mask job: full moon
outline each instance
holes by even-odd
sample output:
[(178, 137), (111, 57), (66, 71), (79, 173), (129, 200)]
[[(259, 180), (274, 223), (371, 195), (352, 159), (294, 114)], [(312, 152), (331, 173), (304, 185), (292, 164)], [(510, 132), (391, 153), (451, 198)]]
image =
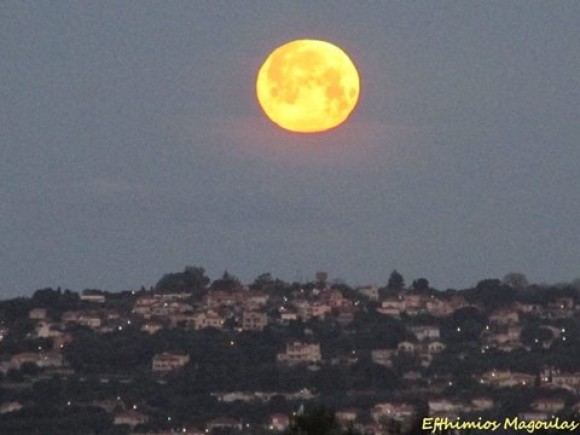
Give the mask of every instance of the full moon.
[(360, 81), (358, 72), (354, 64), (347, 54), (337, 46), (325, 41), (304, 39), (292, 41), (277, 48), (267, 57), (259, 70), (256, 83), (256, 90), (259, 103), (268, 118), (280, 127), (293, 132), (310, 133), (326, 131), (343, 123), (353, 111), (359, 98)]

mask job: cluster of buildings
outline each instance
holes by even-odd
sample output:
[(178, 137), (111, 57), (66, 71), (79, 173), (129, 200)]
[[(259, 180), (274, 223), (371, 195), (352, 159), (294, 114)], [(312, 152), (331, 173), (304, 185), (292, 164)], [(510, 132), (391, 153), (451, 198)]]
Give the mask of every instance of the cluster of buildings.
[[(53, 318), (47, 308), (37, 307), (30, 310), (28, 317), (33, 326), (30, 338), (46, 338), (52, 344), (48, 347), (1, 356), (0, 371), (5, 373), (32, 364), (40, 368), (66, 370), (67, 366), (62, 350), (73, 340), (73, 327), (84, 327), (100, 334), (119, 331), (136, 324), (143, 333), (150, 334), (169, 328), (185, 328), (196, 330), (211, 329), (259, 333), (270, 325), (285, 327), (298, 320), (304, 321), (332, 319), (341, 326), (351, 325), (357, 313), (373, 308), (377, 314), (404, 321), (405, 338), (393, 347), (377, 347), (368, 351), (374, 364), (392, 368), (395, 358), (405, 355), (415, 357), (421, 366), (402, 373), (408, 387), (427, 388), (427, 403), (430, 416), (456, 416), (490, 410), (496, 406), (493, 395), (475, 396), (467, 402), (458, 402), (442, 396), (435, 384), (452, 386), (454, 379), (434, 379), (426, 377), (425, 371), (447, 347), (438, 319), (446, 318), (467, 307), (485, 313), (485, 307), (470, 303), (461, 294), (439, 295), (429, 292), (403, 292), (381, 299), (377, 287), (360, 288), (355, 296), (347, 297), (339, 290), (323, 286), (310, 291), (294, 290), (283, 297), (237, 285), (234, 289), (209, 291), (201, 300), (194, 300), (189, 293), (133, 292), (130, 310), (124, 311), (109, 304), (105, 293), (85, 292), (80, 296), (85, 308), (63, 312), (58, 318)], [(578, 318), (579, 309), (571, 297), (556, 297), (546, 305), (516, 302), (486, 313), (488, 322), (477, 343), (482, 355), (489, 351), (511, 352), (519, 349), (530, 350), (530, 344), (522, 341), (522, 332), (526, 326), (525, 319), (533, 319), (550, 333), (537, 339), (536, 344), (548, 349), (556, 342), (567, 340), (567, 329), (554, 326), (556, 320)], [(562, 372), (551, 366), (538, 375), (508, 370), (492, 370), (472, 376), (481, 384), (496, 389), (515, 387), (538, 387), (547, 394), (533, 402), (523, 417), (530, 418), (549, 417), (565, 408), (566, 400), (550, 392), (563, 389), (580, 398), (580, 372)], [(370, 416), (371, 422), (362, 427), (368, 433), (385, 434), (389, 425), (396, 424), (403, 428), (410, 427), (417, 414), (416, 406), (406, 401), (376, 403), (371, 409), (339, 409), (335, 417), (344, 424), (359, 424), (362, 413)], [(288, 340), (276, 355), (276, 363), (288, 366), (300, 365), (317, 366), (329, 361), (315, 336), (307, 340)], [(162, 352), (152, 357), (151, 372), (161, 375), (181, 369), (192, 362), (189, 354), (174, 352)], [(125, 424), (134, 427), (148, 421), (148, 415), (140, 409), (120, 405), (117, 401), (102, 404), (115, 414), (115, 424)], [(224, 417), (209, 421), (203, 430), (184, 427), (181, 433), (198, 434), (225, 428), (243, 431), (248, 423)], [(222, 402), (259, 400), (266, 402), (279, 393), (253, 392), (213, 392)], [(289, 423), (289, 416), (277, 413), (271, 415), (265, 427), (273, 432), (285, 430)], [(0, 414), (18, 411), (23, 405), (14, 401), (0, 403)], [(285, 394), (287, 400), (309, 400), (316, 395), (309, 391)], [(0, 342), (10, 333), (9, 328), (0, 325)], [(355, 357), (338, 363), (356, 363)], [(573, 406), (580, 409), (580, 402)], [(407, 319), (431, 319), (424, 321)]]
[(227, 319), (235, 319), (238, 331), (262, 331), (268, 323), (268, 318), (264, 311), (269, 297), (265, 293), (247, 290), (227, 291), (216, 290), (208, 293), (201, 302), (192, 303), (190, 295), (185, 293), (165, 294), (150, 294), (138, 297), (131, 312), (146, 320), (142, 327), (143, 331), (153, 333), (162, 328), (179, 326), (191, 328), (197, 330), (207, 328), (223, 329)]

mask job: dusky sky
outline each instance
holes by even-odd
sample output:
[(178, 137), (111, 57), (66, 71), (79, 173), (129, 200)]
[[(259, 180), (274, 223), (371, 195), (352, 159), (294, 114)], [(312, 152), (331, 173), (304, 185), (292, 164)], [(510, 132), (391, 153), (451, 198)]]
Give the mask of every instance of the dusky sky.
[[(472, 287), (478, 280), (521, 271), (533, 282), (570, 281), (580, 276), (580, 1), (440, 2), (184, 1), (5, 1), (0, 4), (0, 297), (23, 296), (43, 287), (96, 288), (115, 291), (153, 285), (165, 272), (182, 271), (186, 265), (202, 265), (213, 279), (226, 269), (246, 283), (265, 271), (286, 280), (311, 279), (318, 269), (352, 284), (385, 284), (392, 269), (400, 270), (408, 282), (424, 276), (438, 289)], [(271, 50), (292, 39), (325, 39), (342, 47), (356, 63), (361, 75), (361, 100), (348, 122), (338, 129), (313, 136), (282, 131), (263, 116), (254, 95), (257, 69)]]

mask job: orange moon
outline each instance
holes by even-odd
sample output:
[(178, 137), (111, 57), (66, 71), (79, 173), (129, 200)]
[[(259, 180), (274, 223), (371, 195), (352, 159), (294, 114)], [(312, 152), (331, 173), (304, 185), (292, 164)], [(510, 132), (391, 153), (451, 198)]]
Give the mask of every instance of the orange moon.
[(356, 106), (360, 91), (360, 80), (358, 72), (354, 64), (347, 54), (337, 46), (325, 41), (304, 39), (292, 41), (281, 46), (272, 51), (259, 69), (256, 84), (257, 98), (261, 107), (269, 119), (282, 128), (293, 132), (306, 133), (324, 132), (345, 122)]

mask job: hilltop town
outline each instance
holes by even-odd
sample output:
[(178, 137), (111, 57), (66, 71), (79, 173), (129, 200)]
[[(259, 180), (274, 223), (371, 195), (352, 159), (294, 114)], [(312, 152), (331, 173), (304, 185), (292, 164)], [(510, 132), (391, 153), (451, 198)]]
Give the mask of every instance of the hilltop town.
[(165, 274), (154, 287), (118, 292), (88, 289), (81, 292), (51, 288), (38, 290), (31, 297), (0, 301), (0, 432), (4, 434), (42, 433), (157, 434), (271, 434), (288, 432), (294, 418), (319, 405), (331, 410), (338, 423), (349, 433), (374, 434), (408, 433), (416, 430), (422, 417), (500, 418), (508, 415), (526, 420), (545, 420), (553, 417), (574, 418), (580, 411), (580, 286), (577, 282), (557, 285), (530, 285), (522, 274), (510, 274), (501, 279), (484, 279), (471, 289), (442, 291), (431, 288), (427, 279), (421, 277), (407, 284), (401, 274), (393, 270), (385, 286), (353, 287), (329, 280), (326, 273), (318, 273), (310, 283), (287, 283), (264, 273), (247, 285), (226, 272), (218, 279), (210, 280), (202, 267), (189, 266), (182, 272)]

